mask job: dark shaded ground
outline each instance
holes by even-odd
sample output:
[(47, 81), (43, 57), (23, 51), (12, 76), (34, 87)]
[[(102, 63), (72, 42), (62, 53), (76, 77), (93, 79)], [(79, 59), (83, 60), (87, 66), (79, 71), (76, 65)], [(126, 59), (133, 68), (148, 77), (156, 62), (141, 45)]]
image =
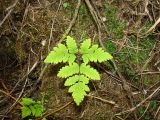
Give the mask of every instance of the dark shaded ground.
[[(72, 27), (69, 35), (74, 37), (77, 40), (81, 40), (87, 38), (91, 38), (93, 43), (97, 43), (102, 42), (104, 47), (113, 55), (116, 68), (111, 61), (106, 63), (108, 64), (93, 65), (101, 74), (101, 81), (95, 81), (90, 83), (91, 92), (88, 94), (93, 97), (87, 97), (79, 108), (73, 103), (62, 109), (58, 110), (62, 106), (66, 104), (72, 100), (71, 96), (67, 92), (68, 88), (64, 87), (64, 79), (61, 79), (56, 76), (61, 64), (57, 65), (50, 65), (46, 66), (43, 61), (52, 47), (56, 46), (59, 41), (67, 29), (73, 17), (77, 1), (71, 0), (36, 0), (32, 1), (26, 0), (17, 0), (13, 1), (5, 0), (0, 0), (0, 118), (6, 120), (16, 120), (21, 119), (20, 105), (14, 101), (19, 100), (23, 97), (30, 97), (37, 100), (42, 100), (47, 111), (50, 110), (57, 110), (57, 112), (47, 117), (50, 120), (75, 120), (79, 119), (90, 120), (160, 120), (160, 36), (160, 0), (148, 0), (144, 1), (138, 0), (133, 1), (97, 0), (91, 2), (92, 7), (94, 8), (98, 17), (98, 23), (93, 17), (89, 8), (85, 2), (88, 0), (82, 0), (78, 15), (74, 25)], [(97, 23), (100, 24), (101, 30), (101, 39), (98, 41), (100, 35), (97, 29)], [(124, 115), (116, 115), (126, 110), (130, 110)], [(109, 104), (106, 100), (115, 102), (115, 105)], [(129, 86), (128, 93), (125, 88), (125, 85)], [(144, 103), (137, 107), (136, 105), (144, 101)], [(156, 91), (156, 94), (151, 94)], [(134, 107), (137, 109), (132, 110)]]

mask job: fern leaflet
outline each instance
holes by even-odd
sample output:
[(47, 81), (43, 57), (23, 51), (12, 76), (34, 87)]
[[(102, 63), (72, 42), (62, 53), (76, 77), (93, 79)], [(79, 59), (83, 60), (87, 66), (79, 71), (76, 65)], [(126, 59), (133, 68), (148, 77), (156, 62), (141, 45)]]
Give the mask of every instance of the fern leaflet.
[(86, 95), (88, 95), (85, 93), (90, 91), (90, 90), (88, 86), (82, 82), (79, 82), (73, 85), (69, 88), (69, 92), (72, 93), (72, 96), (76, 104), (79, 106), (80, 104), (83, 100)]
[(73, 54), (69, 54), (68, 63), (70, 64), (74, 63), (74, 62), (76, 58), (77, 57)]
[(76, 83), (76, 82), (80, 82), (79, 81), (85, 84), (88, 84), (89, 82), (89, 80), (86, 76), (82, 75), (75, 75), (71, 77), (70, 77), (66, 80), (64, 85), (66, 86), (70, 86)]
[(96, 72), (98, 71), (94, 69), (89, 66), (90, 65), (81, 64), (80, 69), (80, 73), (84, 74), (85, 75), (89, 78), (93, 80), (100, 80), (100, 76), (98, 72)]
[(84, 44), (86, 44), (87, 48), (86, 46), (86, 49), (82, 49), (81, 47), (80, 51), (82, 54), (82, 58), (84, 63), (86, 64), (90, 61), (93, 62), (100, 62), (100, 63), (105, 61), (108, 60), (112, 59), (113, 57), (107, 52), (105, 52), (102, 48), (98, 48), (98, 45), (94, 45), (91, 47), (89, 49), (87, 43), (88, 45), (89, 41), (87, 42), (83, 42), (82, 45), (85, 46)]
[(109, 53), (105, 52), (102, 48), (98, 48), (98, 49), (94, 51), (93, 56), (95, 59), (92, 61), (97, 62), (98, 61), (99, 62), (103, 62), (107, 60), (109, 60), (113, 58)]
[(81, 43), (80, 51), (83, 55), (84, 54), (88, 52), (89, 48), (91, 45), (91, 40), (89, 39), (85, 39), (87, 40), (83, 41), (82, 45)]
[(79, 77), (79, 81), (83, 82), (84, 84), (88, 84), (89, 82), (89, 78), (85, 77), (87, 76), (81, 75)]
[(22, 118), (24, 118), (30, 115), (31, 115), (31, 110), (27, 107), (25, 106), (21, 108), (22, 112)]
[(58, 77), (66, 78), (73, 75), (74, 74), (79, 73), (79, 65), (76, 63), (74, 63), (68, 66), (62, 67), (62, 70), (61, 68), (58, 74)]
[(47, 63), (52, 63), (56, 64), (60, 62), (66, 62), (68, 57), (69, 57), (68, 49), (67, 49), (65, 45), (61, 44), (60, 44), (56, 47), (55, 47), (53, 51), (51, 51), (47, 57), (44, 62)]
[(72, 37), (68, 36), (67, 37), (67, 41), (66, 42), (69, 52), (69, 53), (73, 53), (73, 54), (78, 52), (78, 48), (76, 43), (74, 39)]
[(67, 48), (66, 46), (62, 44), (58, 44), (58, 46), (56, 47), (54, 47), (53, 52), (52, 50), (44, 61), (46, 63), (52, 63), (56, 64), (60, 62), (69, 62), (67, 63), (71, 64), (75, 61), (76, 57), (75, 53), (79, 52), (78, 51), (78, 48), (74, 39), (69, 36), (67, 36), (67, 42), (66, 40)]

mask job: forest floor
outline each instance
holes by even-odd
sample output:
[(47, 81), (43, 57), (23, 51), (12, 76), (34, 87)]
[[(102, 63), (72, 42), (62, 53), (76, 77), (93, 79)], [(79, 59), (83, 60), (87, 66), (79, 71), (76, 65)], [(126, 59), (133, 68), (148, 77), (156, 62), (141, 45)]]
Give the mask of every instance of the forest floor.
[[(41, 101), (46, 109), (44, 114), (48, 120), (160, 120), (160, 0), (105, 0), (0, 0), (0, 119), (5, 120), (21, 120), (21, 104), (18, 103), (23, 98), (32, 98)], [(97, 64), (92, 64), (101, 74), (101, 81), (91, 81), (89, 85), (90, 89), (91, 89), (87, 96), (80, 106), (77, 106), (72, 100), (71, 94), (68, 93), (68, 88), (64, 86), (64, 80), (56, 76), (62, 64), (55, 65), (51, 64), (45, 65), (44, 60), (52, 48), (56, 46), (60, 42), (65, 42), (65, 36), (67, 35), (72, 36), (75, 40), (80, 42), (88, 38), (91, 38), (92, 44), (96, 43), (113, 56), (113, 60), (105, 63)], [(43, 116), (40, 118), (31, 118), (37, 120), (43, 118)]]

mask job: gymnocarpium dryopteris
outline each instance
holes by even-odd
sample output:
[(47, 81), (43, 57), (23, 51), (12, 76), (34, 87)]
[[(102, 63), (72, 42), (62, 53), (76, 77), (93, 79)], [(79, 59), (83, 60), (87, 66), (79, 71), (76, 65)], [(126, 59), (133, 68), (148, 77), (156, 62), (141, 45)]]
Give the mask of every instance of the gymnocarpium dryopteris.
[(82, 102), (84, 98), (90, 90), (88, 86), (89, 80), (100, 80), (100, 75), (96, 69), (92, 68), (89, 64), (89, 62), (98, 62), (100, 63), (109, 60), (113, 58), (108, 52), (106, 52), (96, 44), (91, 46), (91, 40), (89, 39), (84, 40), (81, 44), (82, 45), (78, 46), (73, 38), (69, 36), (67, 36), (66, 43), (66, 45), (59, 43), (58, 46), (53, 48), (53, 49), (48, 55), (44, 61), (46, 63), (50, 63), (57, 64), (63, 62), (63, 63), (67, 63), (67, 65), (61, 68), (58, 73), (58, 77), (65, 78), (66, 78), (64, 85), (69, 87), (68, 93), (72, 93), (72, 96), (76, 104), (79, 106), (81, 102)]

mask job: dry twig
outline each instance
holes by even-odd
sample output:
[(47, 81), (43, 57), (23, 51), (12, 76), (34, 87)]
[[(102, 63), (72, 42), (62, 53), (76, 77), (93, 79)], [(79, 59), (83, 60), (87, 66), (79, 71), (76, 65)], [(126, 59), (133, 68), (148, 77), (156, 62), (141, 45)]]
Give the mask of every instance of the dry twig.
[(17, 99), (11, 95), (9, 93), (2, 90), (0, 90), (0, 92), (1, 92), (7, 96), (8, 96), (14, 100), (15, 101), (17, 101)]
[(117, 106), (117, 105), (114, 101), (110, 101), (102, 98), (90, 95), (87, 95), (87, 96), (101, 101), (108, 104), (115, 106)]
[(59, 108), (52, 110), (45, 114), (40, 118), (39, 118), (35, 120), (40, 120), (54, 114), (57, 112), (62, 110), (71, 104), (73, 101), (71, 101), (67, 103)]
[(150, 29), (144, 34), (147, 35), (151, 32), (151, 31), (155, 29), (156, 27), (160, 22), (160, 16), (151, 28), (150, 26)]

